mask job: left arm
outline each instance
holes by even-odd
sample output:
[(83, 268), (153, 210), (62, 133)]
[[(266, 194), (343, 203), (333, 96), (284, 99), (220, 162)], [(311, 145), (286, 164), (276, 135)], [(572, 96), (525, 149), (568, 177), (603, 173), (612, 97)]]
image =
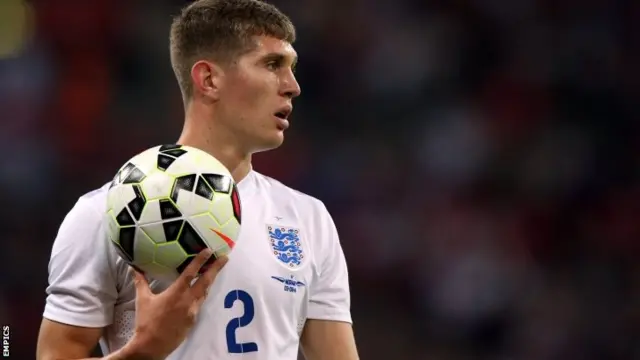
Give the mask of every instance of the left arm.
[(351, 324), (346, 322), (323, 320), (311, 319), (306, 322), (302, 336), (301, 343), (304, 355), (307, 360), (357, 360), (359, 359), (356, 347), (353, 330)]
[(347, 265), (334, 222), (322, 203), (319, 210), (318, 239), (315, 256), (318, 265), (316, 271), (316, 278), (309, 290), (310, 291), (308, 315), (301, 338), (301, 344), (303, 352), (307, 360), (359, 360), (358, 356), (352, 326), (350, 307), (350, 294)]

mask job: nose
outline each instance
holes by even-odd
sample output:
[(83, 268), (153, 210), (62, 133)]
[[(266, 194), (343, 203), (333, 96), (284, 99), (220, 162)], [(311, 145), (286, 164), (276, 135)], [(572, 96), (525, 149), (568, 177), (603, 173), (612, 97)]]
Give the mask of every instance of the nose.
[(282, 86), (281, 95), (286, 97), (290, 99), (297, 97), (301, 94), (301, 89), (299, 84), (293, 73), (289, 73), (291, 74), (282, 82)]

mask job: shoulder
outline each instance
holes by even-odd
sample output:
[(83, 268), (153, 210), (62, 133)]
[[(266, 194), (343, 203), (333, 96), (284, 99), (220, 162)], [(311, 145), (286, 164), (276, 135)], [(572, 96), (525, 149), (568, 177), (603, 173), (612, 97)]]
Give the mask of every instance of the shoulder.
[(77, 248), (90, 248), (94, 246), (96, 241), (101, 242), (101, 238), (103, 222), (103, 216), (108, 189), (108, 184), (86, 193), (80, 196), (72, 207), (66, 214), (59, 228), (53, 247), (53, 255), (70, 247)]
[(118, 297), (119, 284), (117, 267), (118, 257), (110, 244), (103, 225), (108, 185), (87, 193), (78, 198), (75, 204), (66, 215), (60, 226), (52, 248), (48, 269), (47, 297), (44, 316), (49, 319), (66, 324), (89, 327), (101, 327), (111, 324), (113, 320), (113, 307)]
[[(50, 280), (56, 278), (76, 277), (80, 273), (100, 273), (110, 278), (115, 271), (119, 260), (115, 249), (111, 245), (104, 227), (104, 218), (108, 185), (98, 188), (79, 197), (76, 203), (66, 215), (59, 228), (51, 249), (51, 255), (49, 264)], [(90, 275), (84, 278), (92, 278)]]
[(103, 216), (103, 210), (105, 209), (109, 183), (106, 185), (83, 194), (78, 198), (73, 206), (66, 215), (62, 225), (78, 224), (78, 225), (82, 224), (86, 226), (92, 225), (99, 226), (102, 222)]
[(273, 201), (282, 204), (295, 205), (298, 211), (302, 211), (305, 215), (326, 216), (330, 216), (325, 204), (317, 198), (288, 186), (277, 180), (268, 176), (256, 172), (255, 171), (257, 186), (270, 195)]
[(95, 215), (101, 218), (103, 211), (106, 207), (107, 196), (110, 183), (108, 183), (98, 188), (90, 191), (80, 196), (77, 200), (75, 207), (79, 207), (89, 211)]
[(258, 186), (267, 195), (272, 203), (272, 209), (280, 213), (273, 216), (286, 217), (283, 222), (294, 222), (308, 230), (316, 237), (323, 239), (321, 242), (330, 241), (329, 239), (333, 237), (336, 231), (333, 219), (324, 203), (320, 200), (310, 195), (294, 189), (270, 177), (260, 174), (256, 174)]

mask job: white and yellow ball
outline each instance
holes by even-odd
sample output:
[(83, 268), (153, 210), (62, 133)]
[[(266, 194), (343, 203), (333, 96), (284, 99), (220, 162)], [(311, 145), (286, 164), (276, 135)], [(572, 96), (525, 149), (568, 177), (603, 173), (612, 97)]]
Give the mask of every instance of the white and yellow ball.
[(229, 254), (237, 241), (241, 225), (241, 204), (236, 185), (228, 169), (214, 157), (196, 148), (172, 144), (153, 147), (133, 157), (118, 171), (109, 188), (106, 217), (108, 235), (120, 256), (128, 263), (154, 279), (175, 279), (185, 268), (197, 253), (207, 247), (214, 252), (209, 264), (218, 257)]

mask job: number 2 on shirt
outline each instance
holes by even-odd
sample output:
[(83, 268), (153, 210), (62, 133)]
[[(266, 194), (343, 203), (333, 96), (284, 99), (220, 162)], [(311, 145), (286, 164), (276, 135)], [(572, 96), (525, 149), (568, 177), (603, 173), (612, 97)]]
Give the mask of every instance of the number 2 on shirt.
[(254, 303), (252, 297), (246, 292), (242, 290), (231, 290), (226, 296), (224, 300), (224, 307), (227, 309), (231, 309), (234, 305), (236, 301), (242, 302), (244, 306), (244, 314), (241, 316), (230, 320), (226, 327), (226, 337), (228, 352), (231, 353), (246, 353), (258, 351), (258, 345), (254, 342), (238, 343), (236, 337), (236, 331), (239, 327), (243, 327), (250, 324), (254, 317)]

